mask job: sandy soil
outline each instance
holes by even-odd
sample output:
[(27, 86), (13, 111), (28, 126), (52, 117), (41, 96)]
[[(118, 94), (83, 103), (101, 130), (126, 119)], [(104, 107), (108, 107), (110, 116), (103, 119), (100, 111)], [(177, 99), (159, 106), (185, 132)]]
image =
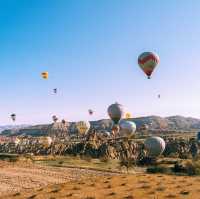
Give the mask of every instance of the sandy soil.
[(21, 191), (28, 192), (29, 192), (33, 190), (53, 184), (58, 184), (66, 182), (75, 181), (82, 179), (89, 178), (91, 178), (99, 176), (110, 175), (103, 172), (84, 169), (68, 168), (53, 167), (41, 166), (28, 163), (11, 163), (0, 161), (0, 196), (10, 193), (16, 193)]
[[(111, 199), (200, 199), (200, 177), (176, 176), (153, 174), (143, 174), (139, 173), (126, 175), (109, 175), (108, 173), (79, 169), (58, 168), (54, 168), (42, 166), (28, 165), (24, 166), (19, 164), (14, 166), (10, 164), (11, 165), (1, 165), (0, 178), (0, 188), (1, 198), (8, 199), (8, 198), (19, 199), (25, 198), (28, 199), (56, 199), (64, 198), (71, 199), (102, 199), (106, 198)], [(8, 190), (10, 193), (5, 194)]]

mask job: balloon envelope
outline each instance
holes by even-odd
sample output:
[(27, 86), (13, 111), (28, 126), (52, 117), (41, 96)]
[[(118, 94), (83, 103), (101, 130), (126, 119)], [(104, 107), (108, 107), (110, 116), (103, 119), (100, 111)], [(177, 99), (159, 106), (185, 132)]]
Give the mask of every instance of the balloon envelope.
[(90, 123), (87, 121), (80, 121), (76, 123), (76, 128), (78, 129), (79, 133), (83, 135), (83, 134), (87, 134), (88, 130), (89, 132), (90, 127)]
[(43, 79), (48, 79), (48, 72), (42, 72), (41, 75)]
[(133, 134), (134, 136), (134, 134), (136, 130), (136, 124), (134, 122), (122, 120), (119, 124), (120, 128), (119, 134), (121, 135), (119, 136), (127, 137), (131, 137)]
[(89, 109), (88, 112), (91, 116), (93, 114), (93, 110)]
[(162, 154), (165, 149), (165, 142), (162, 138), (158, 137), (149, 137), (151, 138), (147, 138), (144, 143), (146, 149), (148, 153), (148, 156), (152, 157), (156, 157)]
[(124, 113), (123, 108), (124, 107), (120, 104), (116, 103), (111, 105), (110, 105), (107, 110), (109, 116), (113, 121), (115, 124), (118, 124), (119, 121), (122, 117)]
[(150, 78), (155, 68), (159, 62), (159, 57), (155, 53), (149, 52), (145, 52), (141, 54), (138, 58), (138, 63), (140, 67), (150, 80)]
[(131, 113), (127, 112), (125, 115), (126, 120), (127, 119), (131, 118)]
[(16, 119), (16, 114), (11, 114), (11, 118), (14, 122)]

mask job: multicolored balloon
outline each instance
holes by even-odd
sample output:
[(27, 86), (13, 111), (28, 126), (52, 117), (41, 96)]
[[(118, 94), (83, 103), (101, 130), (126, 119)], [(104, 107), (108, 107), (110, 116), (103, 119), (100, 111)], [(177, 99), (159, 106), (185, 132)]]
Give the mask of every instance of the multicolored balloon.
[(90, 126), (90, 122), (86, 121), (80, 121), (76, 123), (76, 127), (81, 135), (83, 135), (87, 134), (88, 130), (89, 132)]
[(140, 67), (147, 76), (149, 80), (150, 79), (152, 74), (154, 70), (158, 64), (159, 62), (159, 56), (154, 53), (150, 52), (145, 52), (141, 54), (138, 58), (138, 63)]

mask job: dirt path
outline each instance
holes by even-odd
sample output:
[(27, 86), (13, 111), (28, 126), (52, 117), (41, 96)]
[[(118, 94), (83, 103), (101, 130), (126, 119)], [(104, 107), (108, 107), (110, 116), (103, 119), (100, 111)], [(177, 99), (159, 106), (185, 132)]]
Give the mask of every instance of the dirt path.
[(12, 193), (16, 192), (25, 191), (29, 192), (31, 190), (39, 188), (44, 187), (51, 184), (58, 184), (66, 182), (79, 180), (83, 178), (86, 178), (99, 176), (110, 175), (103, 172), (84, 169), (68, 168), (51, 167), (35, 165), (33, 164), (13, 164), (2, 162), (0, 164), (1, 169), (0, 170), (0, 195), (3, 195), (8, 193)]

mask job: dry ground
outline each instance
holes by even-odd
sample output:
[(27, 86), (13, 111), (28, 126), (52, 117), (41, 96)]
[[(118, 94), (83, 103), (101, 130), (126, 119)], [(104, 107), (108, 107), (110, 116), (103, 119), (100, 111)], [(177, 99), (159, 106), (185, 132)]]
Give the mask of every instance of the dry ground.
[(24, 198), (29, 199), (58, 199), (62, 198), (73, 199), (102, 199), (106, 198), (111, 199), (115, 198), (118, 199), (200, 199), (200, 177), (177, 176), (160, 174), (149, 174), (139, 173), (126, 175), (126, 174), (121, 175), (113, 174), (112, 175), (106, 172), (94, 171), (87, 169), (66, 168), (43, 166), (25, 163), (14, 163), (0, 162), (0, 199), (6, 199), (10, 198), (15, 199), (20, 199)]

